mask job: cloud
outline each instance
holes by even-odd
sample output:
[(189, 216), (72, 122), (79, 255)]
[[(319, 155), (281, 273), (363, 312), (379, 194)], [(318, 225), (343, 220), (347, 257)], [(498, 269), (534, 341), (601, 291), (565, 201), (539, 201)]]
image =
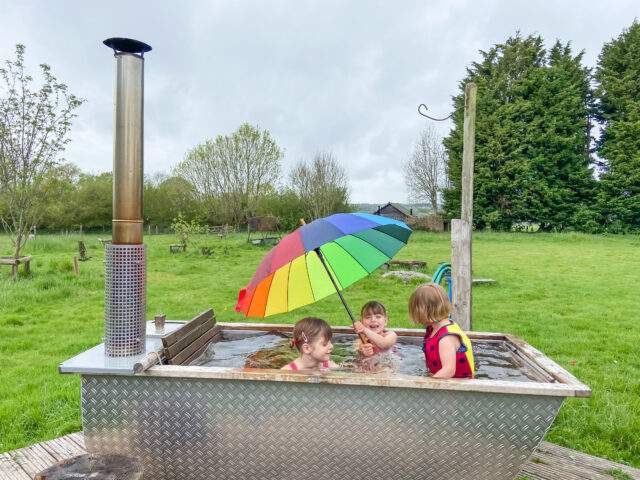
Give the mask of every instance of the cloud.
[[(78, 1), (54, 2), (43, 0), (20, 2), (0, 0), (0, 59), (12, 58), (15, 43), (25, 43), (28, 66), (33, 72), (42, 61), (51, 65), (54, 74), (88, 102), (79, 109), (65, 158), (88, 172), (109, 171), (112, 163), (113, 97), (113, 59), (101, 40), (115, 35), (136, 38), (152, 45), (153, 51), (145, 56), (145, 172), (168, 172), (190, 148), (207, 139), (231, 133), (244, 121), (268, 130), (285, 152), (284, 171), (303, 158), (310, 159), (317, 151), (332, 151), (350, 174), (352, 201), (384, 204), (388, 201), (406, 201), (406, 191), (400, 166), (409, 155), (426, 120), (417, 114), (417, 106), (424, 102), (435, 117), (446, 117), (451, 111), (451, 99), (471, 62), (480, 58), (478, 50), (485, 50), (520, 30), (522, 34), (539, 33), (549, 47), (556, 39), (571, 41), (575, 52), (586, 49), (585, 64), (593, 67), (603, 43), (619, 35), (637, 14), (636, 1), (590, 2), (541, 0), (531, 4), (498, 0), (479, 3), (468, 0), (383, 2), (379, 1), (252, 1), (182, 2), (152, 1), (99, 3)], [(452, 123), (437, 124), (438, 131), (446, 136)]]

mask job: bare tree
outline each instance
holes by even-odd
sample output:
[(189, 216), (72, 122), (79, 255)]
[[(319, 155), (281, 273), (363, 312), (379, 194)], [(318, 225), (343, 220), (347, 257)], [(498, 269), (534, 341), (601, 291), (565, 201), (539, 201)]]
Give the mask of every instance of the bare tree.
[(189, 151), (184, 159), (174, 170), (174, 174), (178, 175), (192, 183), (201, 196), (212, 205), (216, 205), (224, 215), (236, 224), (255, 213), (261, 197), (271, 190), (271, 185), (279, 180), (280, 163), (283, 153), (272, 138), (267, 130), (261, 131), (257, 128), (244, 123), (238, 130), (229, 136), (218, 136), (215, 141), (209, 140)]
[(290, 181), (291, 187), (301, 200), (307, 220), (314, 220), (337, 212), (344, 211), (348, 206), (349, 197), (348, 180), (345, 170), (339, 164), (331, 152), (320, 152), (315, 155), (312, 161), (308, 163), (304, 161), (299, 162), (290, 173)]
[(430, 202), (435, 214), (438, 210), (438, 194), (445, 185), (446, 179), (445, 169), (446, 165), (446, 155), (441, 139), (431, 125), (427, 125), (421, 133), (410, 158), (403, 163), (405, 182), (409, 190), (409, 197), (413, 200)]
[(43, 80), (40, 90), (31, 90), (32, 77), (26, 74), (24, 63), (24, 45), (16, 45), (16, 60), (6, 62), (6, 68), (0, 68), (1, 81), (0, 88), (0, 223), (9, 235), (14, 246), (14, 258), (18, 258), (21, 249), (28, 240), (27, 232), (36, 225), (44, 213), (48, 194), (46, 175), (61, 161), (58, 156), (70, 140), (67, 136), (71, 126), (70, 120), (76, 116), (73, 111), (85, 101), (69, 93), (66, 85), (58, 82), (46, 64), (40, 64)]

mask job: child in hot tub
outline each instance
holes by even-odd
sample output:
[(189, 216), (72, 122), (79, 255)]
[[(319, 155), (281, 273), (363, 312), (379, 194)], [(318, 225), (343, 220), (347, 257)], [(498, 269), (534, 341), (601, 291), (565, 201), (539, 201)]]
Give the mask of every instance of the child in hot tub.
[(395, 349), (395, 345), (397, 338), (397, 334), (392, 331), (384, 331), (388, 321), (386, 309), (382, 304), (376, 301), (369, 301), (361, 308), (361, 320), (353, 324), (353, 328), (357, 334), (362, 334), (368, 339), (368, 343), (362, 343), (359, 339), (355, 341), (354, 347), (363, 357), (369, 357), (381, 353), (390, 353)]
[(281, 368), (284, 370), (293, 370), (326, 369), (336, 368), (338, 365), (329, 359), (334, 345), (331, 344), (332, 332), (330, 325), (324, 320), (314, 317), (307, 317), (297, 322), (293, 329), (292, 347), (295, 346), (299, 351), (301, 355), (293, 361)]
[(408, 310), (411, 323), (424, 325), (426, 329), (423, 345), (427, 367), (434, 378), (472, 378), (474, 373), (474, 361), (471, 344), (467, 336), (454, 321), (449, 318), (452, 307), (446, 291), (440, 285), (433, 283), (426, 283), (416, 288), (410, 297)]

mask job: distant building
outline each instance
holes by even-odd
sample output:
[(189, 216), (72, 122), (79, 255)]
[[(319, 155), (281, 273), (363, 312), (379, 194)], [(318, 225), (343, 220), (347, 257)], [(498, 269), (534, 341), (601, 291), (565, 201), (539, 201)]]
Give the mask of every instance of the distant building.
[(374, 214), (401, 221), (405, 222), (412, 216), (412, 209), (408, 209), (402, 205), (397, 203), (392, 203), (390, 202), (385, 205), (377, 209)]

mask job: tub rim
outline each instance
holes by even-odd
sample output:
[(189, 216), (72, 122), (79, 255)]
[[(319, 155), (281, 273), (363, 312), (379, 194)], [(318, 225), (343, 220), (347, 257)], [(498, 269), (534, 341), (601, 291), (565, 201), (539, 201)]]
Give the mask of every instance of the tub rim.
[[(377, 373), (373, 374), (336, 371), (323, 372), (252, 368), (243, 368), (179, 365), (156, 365), (136, 375), (150, 377), (208, 379), (255, 381), (266, 381), (342, 385), (357, 385), (368, 386), (496, 393), (502, 393), (575, 397), (591, 397), (591, 389), (555, 362), (517, 336), (510, 334), (487, 332), (466, 332), (470, 339), (504, 341), (511, 345), (532, 363), (553, 378), (555, 382), (525, 382), (509, 380), (469, 379), (440, 379), (397, 374)], [(291, 332), (294, 326), (290, 324), (270, 324), (218, 322), (220, 330), (239, 330)], [(388, 328), (401, 336), (424, 336), (424, 329)], [(334, 326), (332, 332), (342, 334), (353, 334), (353, 328), (346, 326)]]

